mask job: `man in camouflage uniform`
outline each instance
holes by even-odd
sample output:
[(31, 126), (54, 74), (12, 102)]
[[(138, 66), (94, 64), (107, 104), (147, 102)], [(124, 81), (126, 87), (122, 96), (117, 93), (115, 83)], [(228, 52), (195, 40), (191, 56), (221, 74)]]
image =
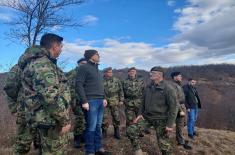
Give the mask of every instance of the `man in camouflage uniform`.
[(40, 140), (39, 135), (36, 128), (29, 128), (26, 121), (26, 114), (23, 107), (18, 102), (21, 96), (18, 95), (19, 92), (21, 88), (21, 74), (22, 72), (18, 64), (15, 64), (11, 69), (8, 74), (4, 89), (6, 93), (8, 98), (9, 108), (12, 114), (16, 116), (16, 137), (14, 147), (14, 153), (17, 154), (26, 154), (30, 151), (30, 147), (33, 140), (35, 149), (39, 149), (40, 151)]
[(41, 145), (42, 149), (42, 154), (51, 155), (63, 155), (67, 153), (65, 149), (68, 142), (68, 132), (71, 126), (70, 123), (68, 109), (70, 101), (70, 90), (67, 84), (67, 80), (63, 72), (58, 68), (56, 63), (57, 59), (61, 52), (63, 38), (57, 35), (48, 33), (48, 34), (43, 35), (40, 42), (40, 46), (37, 46), (26, 49), (25, 53), (21, 56), (18, 63), (22, 71), (21, 82), (22, 88), (19, 93), (20, 98), (19, 103), (23, 106), (26, 113), (26, 117), (27, 125), (29, 125), (37, 128), (39, 132)]
[(128, 77), (127, 79), (123, 81), (124, 102), (125, 106), (126, 122), (126, 126), (129, 126), (133, 121), (136, 117), (138, 113), (139, 107), (143, 100), (144, 81), (142, 79), (138, 79), (136, 75), (136, 71), (135, 67), (133, 67), (128, 70)]
[(82, 146), (80, 145), (83, 140), (83, 133), (85, 129), (85, 124), (84, 115), (82, 110), (81, 105), (79, 101), (79, 98), (75, 92), (75, 86), (77, 71), (79, 66), (83, 64), (86, 64), (87, 62), (85, 58), (82, 58), (77, 61), (78, 66), (74, 69), (68, 72), (66, 75), (69, 81), (70, 88), (71, 92), (71, 108), (75, 116), (75, 122), (73, 131), (74, 137), (74, 146), (75, 148), (79, 148)]
[(164, 70), (160, 67), (153, 67), (150, 72), (150, 78), (153, 82), (145, 88), (144, 101), (139, 111), (138, 117), (134, 120), (134, 124), (130, 125), (127, 129), (127, 135), (130, 140), (133, 147), (135, 151), (135, 155), (142, 155), (143, 153), (141, 149), (139, 137), (139, 132), (147, 126), (153, 126), (156, 132), (157, 139), (158, 141), (158, 145), (162, 154), (163, 155), (167, 155), (172, 154), (172, 145), (170, 142), (169, 134), (173, 131), (173, 127), (176, 117), (178, 110), (178, 106), (176, 94), (175, 90), (170, 83), (164, 80)]
[(186, 149), (191, 150), (192, 148), (193, 147), (189, 146), (187, 140), (186, 142), (184, 137), (183, 130), (183, 129), (186, 124), (186, 112), (185, 101), (185, 97), (184, 92), (182, 86), (182, 76), (180, 72), (172, 72), (171, 75), (173, 82), (173, 87), (175, 87), (177, 95), (179, 106), (179, 110), (177, 114), (176, 121), (176, 139), (178, 143), (178, 145), (182, 146)]
[(116, 139), (120, 139), (120, 135), (119, 128), (120, 124), (119, 109), (121, 104), (122, 106), (124, 98), (122, 86), (121, 81), (117, 78), (113, 76), (112, 69), (111, 67), (104, 69), (104, 88), (106, 97), (108, 104), (107, 108), (104, 111), (104, 117), (102, 126), (103, 132), (103, 134), (106, 138), (107, 132), (107, 130), (109, 126), (109, 113), (111, 113), (113, 125), (114, 127), (114, 136)]

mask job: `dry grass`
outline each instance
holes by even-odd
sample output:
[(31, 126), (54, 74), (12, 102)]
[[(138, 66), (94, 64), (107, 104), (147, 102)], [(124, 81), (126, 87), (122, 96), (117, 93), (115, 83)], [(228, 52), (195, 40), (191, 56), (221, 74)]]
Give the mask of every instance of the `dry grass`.
[[(172, 133), (172, 141), (174, 144), (174, 153), (177, 155), (235, 155), (235, 132), (220, 130), (204, 129), (198, 128), (199, 136), (194, 139), (196, 140), (190, 140), (189, 143), (193, 146), (193, 150), (188, 151), (182, 148), (183, 147), (176, 146), (175, 137)], [(130, 143), (122, 131), (122, 140), (115, 140), (112, 136), (112, 129), (110, 126), (108, 134), (108, 137), (104, 139), (104, 147), (113, 152), (113, 155), (129, 155), (133, 154)], [(155, 136), (154, 131), (151, 131), (151, 135), (146, 135), (141, 139), (142, 149), (150, 155), (160, 155)], [(8, 144), (12, 144), (12, 139), (5, 139), (6, 145), (0, 145), (0, 154), (9, 155), (13, 154), (11, 148)], [(79, 150), (72, 148), (72, 138), (71, 143), (68, 149), (70, 155), (83, 155), (84, 147)], [(38, 154), (33, 150), (28, 154), (33, 155)], [(3, 140), (3, 138), (0, 139)]]

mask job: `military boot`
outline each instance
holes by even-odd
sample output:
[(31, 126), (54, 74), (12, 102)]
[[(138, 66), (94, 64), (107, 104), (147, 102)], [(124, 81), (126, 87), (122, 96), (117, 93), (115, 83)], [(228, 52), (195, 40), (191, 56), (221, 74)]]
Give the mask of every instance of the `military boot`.
[(34, 147), (34, 148), (36, 151), (38, 155), (42, 155), (42, 150), (41, 145), (33, 143)]
[(144, 132), (146, 134), (150, 134), (151, 133), (149, 129), (145, 129)]
[(120, 139), (121, 137), (120, 136), (120, 132), (119, 127), (115, 127), (114, 130), (114, 136), (116, 139)]
[(104, 130), (103, 128), (102, 132), (103, 138), (107, 138), (107, 130)]
[(81, 148), (81, 136), (77, 135), (75, 135), (74, 138), (74, 147), (77, 148)]

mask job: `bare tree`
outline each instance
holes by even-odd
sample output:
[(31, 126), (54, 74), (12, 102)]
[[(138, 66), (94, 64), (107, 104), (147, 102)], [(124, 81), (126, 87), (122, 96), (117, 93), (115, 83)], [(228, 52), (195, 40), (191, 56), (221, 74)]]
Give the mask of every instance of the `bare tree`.
[(0, 2), (0, 6), (7, 7), (16, 10), (17, 14), (15, 20), (6, 24), (10, 24), (11, 26), (9, 33), (7, 33), (8, 38), (20, 41), (25, 43), (28, 47), (33, 46), (36, 44), (38, 36), (42, 33), (56, 27), (77, 27), (83, 25), (71, 17), (66, 16), (61, 12), (67, 7), (73, 5), (78, 5), (82, 4), (85, 0), (3, 0)]

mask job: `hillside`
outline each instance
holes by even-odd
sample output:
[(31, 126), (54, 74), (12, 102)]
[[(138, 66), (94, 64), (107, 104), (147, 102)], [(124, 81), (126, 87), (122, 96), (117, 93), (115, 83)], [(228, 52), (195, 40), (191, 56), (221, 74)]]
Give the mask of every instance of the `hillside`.
[[(173, 71), (181, 71), (183, 75), (184, 79), (184, 83), (186, 83), (187, 78), (192, 77), (196, 78), (199, 81), (197, 86), (202, 102), (202, 108), (200, 111), (198, 126), (204, 128), (219, 129), (230, 130), (235, 131), (235, 106), (234, 102), (235, 98), (235, 65), (222, 64), (220, 65), (215, 65), (193, 66), (187, 66), (166, 68), (166, 78), (170, 80), (170, 73)], [(2, 92), (2, 88), (4, 84), (4, 80), (6, 74), (0, 73), (0, 97), (1, 105), (6, 104), (4, 93)], [(120, 78), (124, 80), (127, 76), (127, 68), (124, 69), (114, 70), (114, 74)], [(7, 107), (1, 106), (1, 119), (0, 117), (1, 124), (4, 123), (5, 119), (10, 117), (7, 111)], [(138, 70), (138, 75), (144, 78), (147, 84), (148, 82), (148, 72), (143, 70)], [(12, 119), (8, 120), (12, 122)]]
[[(170, 81), (170, 73), (174, 71), (180, 71), (182, 74), (184, 79), (183, 83), (186, 84), (188, 78), (192, 77), (198, 80), (197, 88), (202, 101), (202, 108), (200, 111), (199, 117), (198, 126), (203, 128), (222, 129), (235, 131), (235, 106), (234, 102), (235, 98), (235, 65), (222, 64), (220, 65), (215, 65), (193, 66), (186, 66), (166, 68), (166, 72), (165, 77)], [(115, 70), (115, 74), (120, 78), (123, 79), (127, 77), (127, 68), (120, 70)], [(143, 70), (139, 70), (138, 75), (142, 77), (148, 83), (149, 76), (147, 72)]]
[[(189, 66), (168, 68), (166, 72), (166, 76), (169, 80), (169, 73), (176, 70), (182, 72), (186, 80), (190, 75), (198, 80), (198, 89), (202, 100), (203, 108), (200, 112), (198, 124), (200, 136), (194, 141), (190, 142), (195, 148), (191, 151), (186, 151), (175, 146), (174, 150), (177, 155), (189, 155), (193, 154), (198, 155), (209, 155), (213, 154), (224, 155), (233, 155), (235, 151), (235, 131), (235, 120), (235, 106), (234, 102), (235, 98), (235, 65), (210, 65), (206, 66)], [(15, 117), (11, 115), (7, 106), (6, 97), (2, 89), (3, 87), (6, 74), (0, 74), (0, 127), (0, 154), (7, 155), (11, 155), (12, 153), (11, 147), (14, 141), (15, 129)], [(113, 151), (117, 155), (131, 154), (130, 143), (123, 137), (119, 142), (110, 137), (105, 139), (104, 143), (108, 149)], [(142, 138), (143, 148), (151, 155), (157, 155), (158, 149), (154, 142), (155, 138), (153, 131), (152, 134)], [(127, 76), (127, 69), (123, 69), (121, 70), (115, 70), (115, 75), (123, 79)], [(140, 69), (139, 73), (148, 83), (148, 72)], [(70, 148), (70, 154), (82, 154), (82, 153)], [(35, 154), (32, 151), (31, 154)]]

